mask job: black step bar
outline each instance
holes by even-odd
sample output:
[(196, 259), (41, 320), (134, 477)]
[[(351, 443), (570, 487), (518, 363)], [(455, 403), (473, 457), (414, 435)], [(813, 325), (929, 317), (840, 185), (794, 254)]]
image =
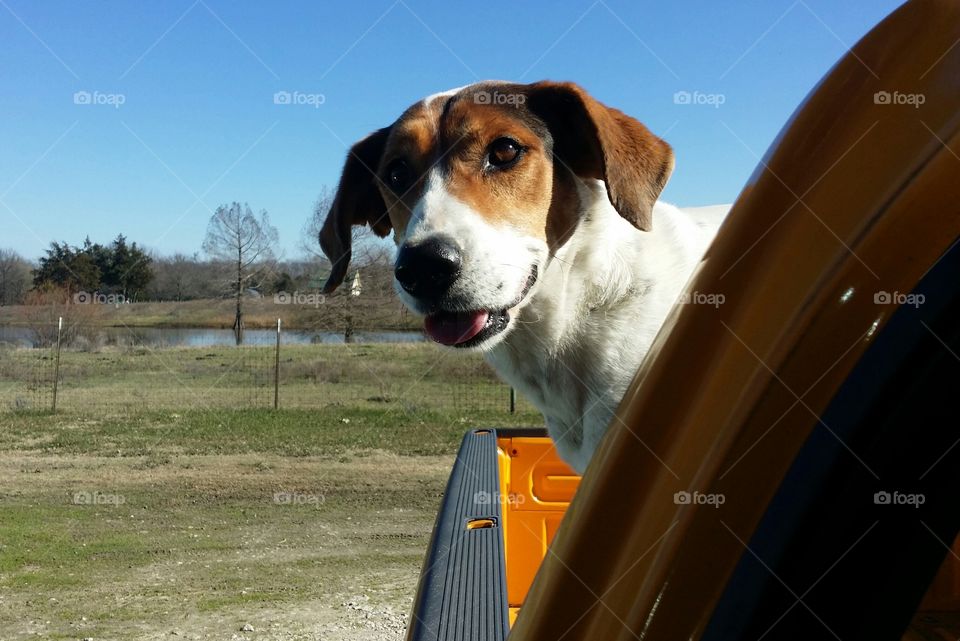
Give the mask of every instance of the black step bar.
[(407, 641), (499, 641), (505, 639), (509, 631), (509, 616), (506, 587), (506, 575), (497, 450), (497, 432), (492, 429), (477, 429), (467, 433), (464, 437), (446, 489), (422, 572), (407, 635)]

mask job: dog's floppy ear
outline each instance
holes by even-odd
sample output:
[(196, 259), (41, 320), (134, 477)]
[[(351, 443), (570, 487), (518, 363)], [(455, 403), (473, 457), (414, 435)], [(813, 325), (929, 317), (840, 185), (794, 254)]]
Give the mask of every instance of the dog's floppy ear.
[(354, 225), (369, 225), (379, 237), (385, 237), (392, 229), (384, 201), (377, 186), (376, 172), (390, 128), (386, 127), (375, 132), (354, 145), (348, 154), (331, 208), (319, 234), (321, 248), (331, 263), (331, 272), (323, 288), (323, 293), (332, 293), (342, 282), (347, 272), (351, 255), (351, 230)]
[(547, 124), (553, 138), (555, 157), (579, 176), (604, 180), (611, 203), (622, 216), (640, 230), (652, 230), (652, 208), (673, 171), (674, 161), (672, 148), (638, 121), (615, 109), (606, 106), (594, 99), (576, 84), (544, 81), (527, 86), (527, 107)]

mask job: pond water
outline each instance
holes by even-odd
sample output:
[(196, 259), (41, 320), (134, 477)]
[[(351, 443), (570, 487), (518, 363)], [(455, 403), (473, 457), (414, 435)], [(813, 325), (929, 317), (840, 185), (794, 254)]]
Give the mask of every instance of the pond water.
[[(91, 341), (95, 333), (97, 344), (140, 345), (153, 348), (170, 347), (199, 347), (235, 344), (234, 333), (229, 329), (191, 328), (169, 328), (147, 327), (140, 328), (106, 327), (84, 332), (84, 340)], [(425, 342), (425, 336), (419, 331), (355, 331), (353, 337), (354, 343), (394, 343)], [(344, 343), (344, 333), (307, 330), (283, 330), (281, 338), (282, 344)], [(24, 347), (31, 347), (37, 345), (37, 338), (33, 329), (28, 327), (0, 325), (0, 343), (12, 344)], [(276, 329), (249, 329), (244, 332), (244, 345), (274, 344), (276, 340)]]

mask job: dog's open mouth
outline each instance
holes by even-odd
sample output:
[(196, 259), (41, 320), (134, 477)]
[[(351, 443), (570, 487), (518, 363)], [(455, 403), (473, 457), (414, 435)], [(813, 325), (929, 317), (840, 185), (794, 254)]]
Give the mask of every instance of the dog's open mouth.
[(538, 267), (534, 264), (520, 294), (514, 302), (502, 309), (481, 309), (466, 311), (437, 311), (426, 316), (424, 328), (426, 334), (433, 340), (443, 345), (467, 348), (478, 345), (507, 328), (510, 320), (510, 311), (522, 302), (536, 282), (538, 274)]

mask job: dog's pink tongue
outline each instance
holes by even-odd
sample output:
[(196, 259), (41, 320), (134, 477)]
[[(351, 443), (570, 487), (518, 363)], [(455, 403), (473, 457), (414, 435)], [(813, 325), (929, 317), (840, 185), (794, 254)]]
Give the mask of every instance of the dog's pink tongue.
[(444, 345), (452, 346), (468, 341), (477, 335), (484, 327), (489, 316), (487, 311), (474, 311), (472, 312), (444, 312), (428, 315), (425, 319), (425, 332), (433, 340)]

